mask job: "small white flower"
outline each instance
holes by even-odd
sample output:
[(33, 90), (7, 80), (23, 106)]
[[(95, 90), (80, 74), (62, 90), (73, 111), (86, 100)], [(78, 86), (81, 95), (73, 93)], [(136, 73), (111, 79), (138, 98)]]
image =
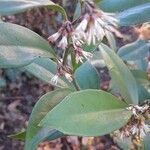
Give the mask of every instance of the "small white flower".
[(84, 58), (88, 60), (89, 59), (93, 56), (90, 52), (87, 52), (83, 50), (83, 49), (79, 47), (75, 47), (74, 52), (75, 50), (76, 63), (80, 63), (78, 62), (83, 63), (83, 60)]
[(137, 135), (142, 139), (145, 137), (148, 132), (150, 132), (150, 128), (148, 124), (147, 126), (143, 121), (140, 125), (134, 125), (130, 130), (131, 134), (133, 135)]
[[(82, 15), (83, 15), (83, 20), (79, 24), (76, 29), (77, 32), (84, 32), (85, 34), (84, 40), (90, 45), (91, 44), (96, 44), (96, 42), (102, 41), (105, 35), (105, 30), (109, 30), (108, 31), (113, 33), (117, 36), (121, 38), (123, 38), (122, 37), (121, 33), (117, 30), (118, 26), (118, 21), (115, 17), (115, 14), (110, 13), (106, 13), (101, 10), (96, 9), (95, 5), (89, 1), (85, 1), (85, 10)], [(81, 34), (82, 36), (84, 35), (82, 34)]]
[(61, 34), (58, 32), (54, 33), (56, 34), (51, 35), (48, 39), (48, 41), (53, 43), (54, 42), (59, 38)]
[(84, 43), (82, 39), (80, 38), (80, 34), (76, 32), (73, 32), (71, 36), (73, 44), (74, 47), (79, 46), (80, 46)]
[(70, 82), (72, 82), (73, 79), (72, 78), (71, 74), (67, 73), (65, 73), (65, 75), (66, 79)]
[(76, 31), (80, 31), (78, 32), (82, 31), (85, 31), (87, 27), (89, 19), (89, 17), (87, 13), (84, 17), (84, 18), (78, 26), (77, 25)]
[(88, 60), (92, 58), (93, 56), (93, 54), (89, 52), (83, 51), (82, 50), (82, 55)]
[(58, 47), (64, 49), (65, 50), (67, 48), (68, 44), (67, 36), (63, 36), (58, 45)]
[(135, 124), (130, 130), (132, 135), (133, 135), (137, 134), (139, 130)]
[(147, 126), (144, 122), (143, 124), (140, 128), (140, 136), (142, 140), (145, 136), (146, 136), (149, 131), (150, 133), (150, 128), (148, 124)]
[(51, 79), (51, 83), (55, 85), (57, 85), (59, 77), (57, 74)]

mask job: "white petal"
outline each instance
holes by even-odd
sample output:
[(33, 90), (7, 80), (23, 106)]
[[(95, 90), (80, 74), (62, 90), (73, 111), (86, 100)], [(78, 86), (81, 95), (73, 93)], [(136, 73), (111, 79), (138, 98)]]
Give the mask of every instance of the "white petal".
[(51, 83), (55, 85), (57, 85), (59, 76), (57, 75), (56, 75), (51, 79)]

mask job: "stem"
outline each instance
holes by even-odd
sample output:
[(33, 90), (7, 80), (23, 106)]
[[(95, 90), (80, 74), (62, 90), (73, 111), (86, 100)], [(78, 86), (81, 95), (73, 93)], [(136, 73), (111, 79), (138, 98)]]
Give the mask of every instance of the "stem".
[(78, 137), (79, 147), (80, 150), (82, 150), (82, 137)]
[(65, 66), (67, 62), (67, 58), (69, 53), (69, 48), (67, 48), (64, 53), (63, 62), (64, 67)]
[(80, 91), (80, 88), (77, 82), (76, 81), (76, 80), (73, 75), (73, 81), (72, 82), (77, 91)]

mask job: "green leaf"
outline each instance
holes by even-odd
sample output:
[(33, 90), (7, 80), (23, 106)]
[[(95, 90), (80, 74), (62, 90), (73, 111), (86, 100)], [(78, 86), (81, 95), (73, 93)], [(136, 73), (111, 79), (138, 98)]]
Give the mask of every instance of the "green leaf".
[(145, 71), (139, 70), (131, 70), (131, 71), (137, 82), (141, 84), (141, 85), (145, 85), (149, 83), (147, 73)]
[(150, 92), (147, 92), (149, 91), (145, 88), (150, 82), (148, 79), (146, 72), (145, 72), (141, 70), (133, 70), (131, 71), (133, 75), (136, 80), (138, 89), (139, 101), (141, 104), (146, 100), (150, 99)]
[(141, 39), (138, 39), (138, 40), (132, 43), (126, 45), (122, 47), (118, 50), (118, 55), (124, 60), (133, 60), (133, 61), (145, 58), (147, 55), (150, 47), (150, 43), (147, 42)]
[(0, 77), (0, 88), (2, 88), (6, 86), (6, 80), (4, 78)]
[(88, 60), (87, 62), (86, 62), (79, 67), (75, 72), (75, 78), (81, 89), (100, 89), (100, 78), (97, 71), (96, 70)]
[(87, 44), (83, 44), (82, 47), (84, 50), (85, 51), (89, 52), (93, 52), (97, 47), (97, 45), (92, 45), (94, 44), (89, 45)]
[[(37, 134), (34, 138), (32, 142), (39, 143), (42, 141), (40, 140), (45, 141), (51, 141), (64, 136), (64, 134), (56, 130), (49, 128), (41, 128), (43, 129), (39, 130)], [(11, 135), (7, 136), (9, 137), (17, 140), (25, 141), (26, 135), (26, 130), (24, 131), (22, 131), (18, 133)]]
[(45, 40), (37, 34), (26, 28), (21, 26), (9, 23), (0, 23), (0, 68), (4, 68), (21, 67), (29, 64), (39, 57), (44, 57), (55, 58), (54, 53), (54, 52), (47, 41)]
[(59, 12), (63, 14), (62, 15), (66, 18), (66, 13), (64, 9), (60, 6), (49, 0), (20, 0), (22, 1), (18, 0), (0, 0), (0, 15), (7, 15), (14, 14), (26, 11), (26, 10), (34, 8), (39, 7), (47, 6), (54, 10)]
[(120, 138), (116, 138), (114, 139), (115, 143), (117, 143), (118, 146), (123, 150), (130, 150), (132, 146), (132, 144), (131, 140), (132, 142), (131, 138), (127, 137), (123, 137), (122, 139)]
[(102, 10), (110, 12), (118, 12), (123, 11), (132, 7), (133, 7), (144, 4), (150, 1), (148, 0), (112, 0), (114, 1), (110, 0), (102, 0), (99, 4), (100, 8), (102, 8)]
[(70, 94), (60, 103), (46, 115), (46, 116), (40, 123), (40, 125), (45, 127), (49, 126), (54, 128), (60, 131), (65, 134), (71, 135), (84, 136), (98, 136), (107, 134), (115, 130), (120, 128), (126, 124), (128, 120), (131, 116), (131, 112), (130, 112), (124, 109), (127, 107), (125, 103), (121, 101), (112, 95), (103, 91), (89, 89), (91, 90), (85, 90), (77, 92)]
[(113, 51), (107, 46), (103, 44), (102, 43), (99, 47), (101, 51), (101, 53), (106, 64), (109, 70), (112, 80), (113, 84), (120, 92), (120, 93), (126, 101), (130, 104), (138, 104), (138, 92), (136, 82), (132, 74), (125, 64), (124, 63), (117, 55), (114, 51)]
[[(35, 59), (34, 63), (31, 64), (25, 67), (24, 67), (26, 71), (30, 73), (40, 79), (47, 83), (54, 84), (52, 83), (51, 83), (51, 79), (53, 78), (56, 73), (57, 69), (57, 64), (53, 61), (47, 58), (40, 58), (36, 60)], [(60, 78), (59, 77), (57, 86), (60, 87), (68, 87), (69, 85), (69, 84), (64, 78)]]
[(76, 6), (76, 8), (74, 14), (73, 20), (75, 20), (79, 18), (81, 14), (81, 3), (79, 1)]
[(15, 134), (9, 135), (8, 137), (15, 139), (24, 141), (25, 140), (26, 132), (24, 129), (23, 131), (21, 131)]
[(138, 6), (132, 8), (124, 11), (118, 14), (117, 17), (120, 23), (118, 23), (122, 26), (128, 26), (141, 24), (150, 20), (150, 3), (148, 3)]
[(62, 132), (61, 134), (60, 132), (48, 127), (49, 128), (42, 128), (38, 126), (39, 123), (47, 113), (63, 100), (67, 95), (71, 93), (71, 90), (67, 89), (61, 89), (59, 90), (53, 91), (48, 93), (41, 97), (39, 101), (38, 101), (34, 107), (31, 115), (29, 120), (29, 124), (28, 124), (26, 137), (25, 150), (34, 150), (39, 142), (43, 141), (44, 140), (48, 137), (50, 138), (50, 134), (52, 140), (54, 135), (56, 137), (62, 136)]
[(143, 146), (144, 146), (144, 150), (150, 150), (150, 132), (144, 139)]

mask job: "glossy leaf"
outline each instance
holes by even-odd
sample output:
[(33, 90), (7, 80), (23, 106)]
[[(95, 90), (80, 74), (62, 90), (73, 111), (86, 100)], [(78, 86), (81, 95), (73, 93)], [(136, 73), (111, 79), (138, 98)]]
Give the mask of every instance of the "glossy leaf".
[(118, 18), (120, 23), (118, 23), (122, 26), (128, 26), (141, 24), (150, 20), (150, 3), (145, 3), (145, 4), (131, 8), (122, 12), (118, 14), (117, 18)]
[[(51, 79), (53, 78), (56, 73), (57, 69), (57, 64), (53, 61), (47, 58), (42, 58), (35, 60), (35, 62), (25, 67), (24, 67), (26, 71), (30, 73), (40, 79), (47, 83), (54, 84), (52, 83), (51, 83)], [(57, 86), (60, 87), (58, 86), (64, 87), (68, 87), (68, 85), (65, 79), (63, 79), (59, 78), (58, 81), (58, 82)]]
[[(30, 117), (28, 126), (27, 131), (26, 137), (25, 150), (34, 150), (39, 142), (43, 141), (44, 140), (48, 137), (50, 138), (50, 134), (53, 136), (53, 135), (56, 137), (62, 136), (62, 133), (59, 132), (55, 130), (50, 127), (46, 128), (40, 128), (38, 125), (39, 123), (47, 113), (63, 100), (67, 95), (71, 93), (71, 90), (67, 89), (62, 89), (54, 91), (48, 93), (41, 97), (39, 101), (36, 104), (33, 109), (32, 113)], [(51, 137), (52, 140), (54, 138), (52, 137)]]
[(9, 23), (0, 23), (0, 68), (4, 68), (21, 67), (27, 65), (31, 63), (36, 59), (40, 57), (44, 57), (55, 58), (54, 53), (52, 49), (49, 45), (49, 43), (37, 34), (26, 28), (21, 26)]
[(60, 103), (46, 115), (46, 116), (40, 123), (41, 126), (46, 126), (52, 127), (60, 131), (65, 134), (71, 135), (84, 136), (98, 136), (107, 134), (115, 130), (120, 128), (125, 124), (126, 124), (131, 115), (131, 112), (127, 111), (125, 108), (127, 107), (125, 103), (121, 101), (112, 95), (103, 91), (97, 90), (93, 90), (89, 89), (91, 90), (84, 90), (79, 92), (75, 92), (69, 95)]
[(14, 14), (26, 11), (26, 10), (34, 8), (39, 7), (47, 6), (54, 10), (58, 11), (58, 12), (62, 13), (63, 16), (66, 17), (66, 13), (64, 9), (60, 6), (49, 0), (0, 0), (0, 15), (7, 15)]
[(137, 60), (145, 58), (147, 56), (149, 48), (150, 48), (150, 43), (147, 42), (143, 40), (139, 39), (138, 40), (132, 43), (126, 45), (122, 47), (118, 50), (118, 55), (124, 60)]
[(100, 89), (100, 78), (97, 71), (96, 70), (88, 60), (87, 62), (86, 62), (79, 67), (75, 72), (75, 78), (81, 89)]
[(144, 4), (150, 2), (149, 0), (112, 0), (114, 1), (110, 0), (102, 0), (99, 4), (100, 8), (103, 8), (101, 9), (107, 12), (120, 12), (133, 7)]
[(103, 44), (102, 43), (99, 47), (101, 51), (101, 53), (105, 62), (107, 67), (108, 67), (112, 80), (113, 84), (117, 89), (126, 101), (130, 104), (138, 104), (138, 92), (136, 82), (132, 74), (125, 64), (123, 62), (117, 55), (114, 51), (113, 51), (107, 46)]

